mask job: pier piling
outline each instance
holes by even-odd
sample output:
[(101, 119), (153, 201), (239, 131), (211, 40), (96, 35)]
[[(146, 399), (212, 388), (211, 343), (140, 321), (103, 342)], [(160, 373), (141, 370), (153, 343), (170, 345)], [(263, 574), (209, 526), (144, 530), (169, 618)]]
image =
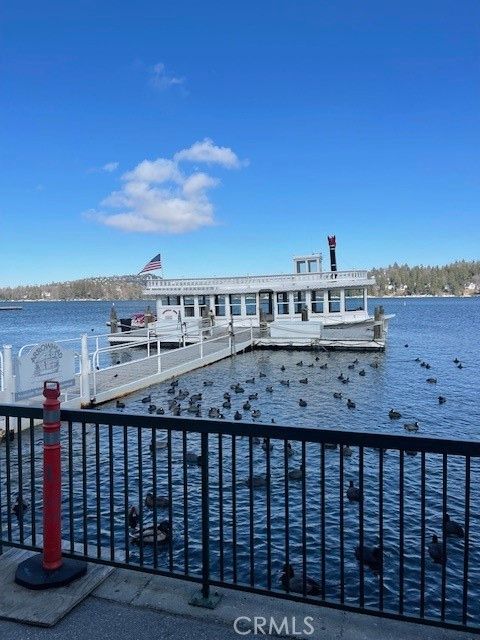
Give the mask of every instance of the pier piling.
[(110, 329), (111, 333), (117, 333), (118, 329), (118, 318), (115, 306), (113, 303), (111, 308), (110, 315)]

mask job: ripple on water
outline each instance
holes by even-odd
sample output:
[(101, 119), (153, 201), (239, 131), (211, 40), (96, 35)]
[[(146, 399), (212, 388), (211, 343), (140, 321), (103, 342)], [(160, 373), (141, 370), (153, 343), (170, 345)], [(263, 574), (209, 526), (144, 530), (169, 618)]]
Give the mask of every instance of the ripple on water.
[[(421, 435), (477, 439), (480, 421), (479, 368), (472, 346), (479, 343), (478, 301), (408, 301), (404, 308), (399, 301), (385, 301), (386, 311), (399, 314), (391, 325), (388, 350), (383, 354), (318, 353), (278, 351), (256, 351), (223, 361), (181, 377), (179, 388), (202, 393), (205, 415), (212, 406), (220, 407), (231, 384), (255, 376), (255, 385), (245, 385), (245, 394), (232, 394), (231, 410), (221, 409), (228, 420), (239, 410), (246, 418), (251, 415), (242, 408), (248, 393), (258, 392), (258, 400), (251, 400), (252, 408), (261, 410), (260, 422), (319, 428), (405, 434), (403, 423), (419, 420)], [(222, 492), (219, 488), (219, 437), (210, 436), (210, 526), (213, 577), (233, 580), (233, 561), (236, 557), (236, 579), (247, 584), (253, 578), (257, 586), (267, 586), (267, 564), (270, 557), (272, 585), (277, 586), (286, 555), (285, 471), (282, 442), (272, 441), (270, 505), (265, 488), (253, 489), (253, 508), (247, 486), (249, 447), (247, 438), (236, 439), (236, 478), (232, 478), (231, 437), (222, 437)], [(326, 582), (326, 598), (336, 600), (340, 597), (340, 577), (343, 564), (345, 602), (359, 603), (360, 574), (354, 551), (359, 539), (359, 505), (349, 503), (344, 494), (350, 478), (359, 484), (359, 450), (353, 447), (353, 456), (344, 459), (344, 477), (340, 482), (339, 450), (325, 450), (325, 485), (321, 482), (319, 446), (306, 445), (306, 518), (302, 518), (302, 481), (288, 481), (288, 550), (290, 562), (300, 568), (306, 553), (308, 575)], [(78, 429), (74, 429), (72, 487), (64, 482), (63, 505), (65, 520), (69, 524), (69, 489), (73, 497), (74, 527), (78, 541), (82, 540), (84, 524), (91, 539), (107, 547), (111, 542), (109, 498), (114, 495), (114, 544), (121, 550), (124, 545), (125, 517), (125, 486), (128, 490), (127, 504), (139, 504), (154, 485), (149, 431), (145, 432), (139, 457), (136, 429), (127, 429), (128, 481), (124, 478), (124, 429), (113, 428), (114, 456), (108, 457), (108, 431), (101, 427), (98, 434), (99, 451), (96, 455), (96, 429), (88, 424), (85, 434), (87, 485), (81, 484), (82, 444)], [(404, 456), (403, 529), (404, 613), (418, 616), (422, 579), (421, 560), (424, 553), (425, 612), (430, 616), (440, 616), (442, 594), (442, 569), (429, 558), (427, 546), (433, 532), (441, 535), (443, 489), (442, 456), (426, 454), (425, 541), (421, 536), (421, 456)], [(158, 520), (173, 518), (173, 541), (171, 549), (158, 549), (158, 565), (182, 573), (188, 560), (188, 572), (201, 575), (201, 476), (199, 466), (183, 467), (183, 442), (180, 434), (172, 434), (172, 472), (169, 478), (167, 449), (157, 450), (157, 494), (172, 496), (171, 508), (158, 511)], [(391, 449), (383, 454), (383, 493), (379, 490), (379, 451), (364, 450), (364, 537), (367, 544), (376, 544), (382, 530), (384, 549), (383, 601), (385, 609), (398, 610), (400, 565), (399, 454)], [(469, 585), (469, 617), (479, 624), (480, 566), (479, 461), (472, 460)], [(449, 540), (446, 572), (446, 616), (455, 622), (462, 618), (464, 542)], [(462, 459), (448, 459), (447, 505), (451, 517), (463, 523), (465, 472)], [(165, 407), (167, 416), (168, 382), (125, 398), (127, 412), (147, 415), (140, 398), (151, 392), (154, 405)], [(365, 604), (374, 608), (379, 604), (381, 580), (366, 567), (364, 572)], [(253, 473), (266, 473), (266, 456), (259, 445), (253, 445)], [(299, 467), (302, 447), (293, 441), (294, 455), (289, 460), (289, 468)], [(200, 436), (189, 434), (187, 450), (200, 453)], [(271, 545), (267, 545), (267, 506), (270, 510)], [(152, 549), (144, 548), (144, 564), (152, 565)], [(403, 414), (399, 420), (389, 420), (388, 411), (392, 408)], [(414, 360), (418, 356), (432, 365), (428, 372)], [(130, 560), (139, 562), (139, 549), (130, 547)], [(459, 371), (452, 361), (457, 355), (466, 366)], [(24, 482), (28, 483), (28, 456), (24, 456)], [(85, 493), (88, 516), (85, 523), (81, 515)], [(144, 508), (145, 523), (152, 523), (152, 512)], [(351, 380), (343, 385), (336, 377), (342, 372)], [(438, 379), (436, 386), (425, 383), (430, 374)], [(346, 398), (354, 400), (356, 409), (347, 409)], [(448, 398), (444, 405), (437, 404), (440, 393)], [(315, 367), (296, 367), (298, 359)], [(281, 386), (280, 379), (290, 379), (290, 387)], [(307, 399), (307, 407), (299, 407), (299, 398)], [(325, 558), (325, 576), (321, 576), (323, 551)], [(343, 543), (340, 536), (343, 498)], [(333, 397), (334, 391), (343, 393), (341, 401)], [(213, 386), (203, 387), (203, 380), (212, 380)], [(356, 357), (359, 361), (352, 370), (348, 367)], [(113, 402), (101, 409), (115, 410)], [(184, 515), (185, 495), (189, 512)], [(378, 360), (378, 369), (368, 366)], [(298, 382), (308, 376), (308, 385)], [(264, 390), (272, 384), (273, 394)], [(365, 377), (357, 374), (364, 367)]]

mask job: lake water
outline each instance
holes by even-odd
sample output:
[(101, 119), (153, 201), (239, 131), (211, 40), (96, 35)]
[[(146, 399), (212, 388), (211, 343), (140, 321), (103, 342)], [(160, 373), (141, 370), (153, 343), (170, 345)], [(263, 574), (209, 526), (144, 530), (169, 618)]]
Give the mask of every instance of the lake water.
[[(227, 419), (238, 409), (247, 420), (251, 413), (242, 409), (248, 393), (258, 392), (258, 399), (250, 403), (261, 412), (260, 422), (323, 428), (405, 434), (403, 423), (419, 421), (419, 435), (478, 440), (480, 424), (479, 348), (480, 340), (480, 299), (383, 299), (384, 311), (397, 315), (390, 323), (387, 352), (380, 354), (324, 353), (280, 351), (256, 351), (225, 360), (182, 377), (178, 387), (203, 394), (203, 416), (210, 407), (221, 407), (223, 396), (233, 382), (243, 382), (245, 394), (232, 394), (232, 410), (223, 410)], [(353, 551), (358, 540), (359, 514), (358, 504), (343, 504), (344, 540), (340, 545), (340, 484), (339, 451), (326, 451), (326, 573), (320, 576), (320, 454), (318, 446), (306, 445), (306, 493), (308, 509), (303, 533), (301, 483), (292, 482), (289, 494), (290, 562), (301, 567), (303, 550), (302, 535), (306, 543), (309, 576), (325, 581), (325, 596), (335, 602), (339, 597), (339, 572), (343, 561), (345, 576), (345, 601), (355, 605), (358, 601), (359, 573)], [(266, 542), (266, 491), (256, 489), (253, 509), (245, 479), (248, 475), (249, 439), (236, 439), (236, 479), (232, 479), (231, 438), (224, 438), (221, 458), (224, 477), (221, 505), (217, 472), (220, 465), (218, 442), (211, 442), (211, 522), (213, 575), (218, 578), (222, 551), (226, 580), (230, 579), (234, 548), (237, 555), (239, 581), (248, 583), (251, 578), (250, 536), (254, 539), (255, 584), (265, 586), (268, 549)], [(170, 513), (174, 534), (169, 553), (159, 552), (158, 566), (183, 573), (187, 558), (189, 573), (200, 574), (200, 468), (183, 466), (181, 435), (172, 436), (172, 476), (168, 475), (165, 450), (157, 451), (157, 494), (172, 496)], [(123, 450), (122, 431), (113, 433), (114, 455), (108, 460), (108, 433), (89, 424), (83, 433), (88, 479), (89, 536), (98, 536), (101, 545), (109, 545), (112, 534), (108, 501), (110, 490), (114, 497), (113, 532), (121, 548), (125, 526)], [(46, 338), (73, 338), (84, 332), (103, 331), (110, 307), (109, 302), (73, 302), (65, 303), (26, 303), (22, 312), (0, 314), (0, 343), (21, 344)], [(422, 542), (420, 519), (420, 456), (405, 456), (404, 532), (405, 613), (418, 615)], [(383, 594), (385, 607), (394, 610), (398, 604), (399, 530), (398, 452), (385, 452), (383, 523), (385, 552)], [(277, 577), (285, 560), (284, 460), (281, 442), (276, 441), (271, 456), (272, 574)], [(480, 505), (479, 464), (472, 460), (469, 593), (469, 619), (480, 625)], [(364, 533), (367, 542), (373, 544), (378, 534), (378, 451), (365, 450)], [(426, 536), (441, 532), (442, 496), (441, 456), (426, 455)], [(449, 541), (446, 575), (446, 618), (459, 621), (462, 599), (463, 541)], [(141, 458), (143, 485), (138, 487), (139, 458), (129, 460), (128, 503), (138, 504), (153, 484), (152, 459), (145, 436)], [(448, 459), (448, 511), (455, 520), (464, 522), (464, 461)], [(427, 615), (439, 616), (442, 579), (440, 567), (429, 560), (427, 552), (425, 602)], [(126, 412), (147, 414), (142, 397), (151, 392), (153, 404), (167, 408), (168, 382), (125, 398)], [(379, 597), (379, 579), (370, 570), (365, 571), (365, 604), (375, 607)], [(73, 489), (76, 539), (82, 540), (82, 489), (79, 478)], [(358, 484), (359, 456), (355, 448), (352, 457), (344, 460), (344, 483), (353, 478)], [(252, 448), (254, 473), (265, 473), (266, 455), (257, 444)], [(121, 317), (145, 308), (145, 302), (116, 303)], [(83, 463), (81, 436), (76, 432), (73, 447), (75, 468)], [(288, 466), (298, 467), (301, 457), (300, 445), (293, 443), (294, 453)], [(188, 519), (184, 521), (184, 474), (188, 477)], [(138, 450), (137, 431), (132, 429), (127, 438), (132, 452)], [(187, 449), (199, 452), (198, 436), (190, 436)], [(403, 414), (400, 420), (389, 420), (388, 411), (392, 408)], [(336, 377), (342, 372), (350, 377), (350, 384), (342, 385)], [(154, 562), (153, 551), (145, 549), (144, 563)], [(100, 478), (95, 477), (96, 454), (101, 464)], [(109, 462), (114, 470), (114, 487), (109, 482)], [(421, 367), (416, 357), (431, 364), (429, 371)], [(189, 531), (189, 549), (185, 548), (185, 523)], [(115, 402), (102, 406), (101, 410), (115, 410)], [(356, 403), (355, 410), (346, 407), (348, 397)], [(341, 401), (332, 397), (335, 390), (344, 393)], [(290, 387), (280, 385), (280, 379), (290, 379)], [(299, 407), (299, 398), (307, 399), (307, 407)], [(457, 357), (463, 364), (462, 370), (452, 362)], [(131, 560), (138, 560), (138, 552), (132, 548)], [(438, 404), (438, 395), (446, 396), (446, 403)], [(151, 522), (151, 512), (145, 511), (145, 522)], [(437, 378), (437, 384), (426, 383), (428, 377)], [(352, 370), (348, 368), (356, 357), (359, 361)], [(244, 383), (254, 375), (255, 384)], [(64, 499), (65, 517), (70, 516)], [(272, 395), (264, 390), (272, 384)], [(220, 547), (220, 525), (224, 542)], [(235, 520), (236, 540), (231, 526)], [(205, 379), (214, 383), (204, 388)], [(298, 381), (307, 376), (307, 385)], [(235, 510), (231, 501), (235, 491)], [(357, 373), (365, 368), (364, 378)]]
[[(292, 380), (290, 386), (271, 396), (261, 392), (255, 407), (262, 411), (261, 421), (269, 422), (273, 417), (278, 423), (372, 431), (403, 432), (402, 423), (417, 420), (420, 424), (420, 433), (448, 437), (477, 439), (480, 435), (480, 297), (463, 299), (446, 298), (398, 299), (382, 299), (386, 312), (396, 316), (391, 322), (386, 353), (377, 355), (358, 354), (359, 363), (352, 372), (348, 366), (356, 356), (348, 353), (331, 353), (326, 370), (295, 367), (295, 363), (302, 359), (308, 364), (314, 360), (308, 352), (258, 351), (221, 362), (210, 367), (182, 377), (182, 386), (190, 390), (197, 389), (204, 393), (204, 406), (220, 406), (225, 385), (199, 389), (205, 378), (238, 381), (251, 377), (260, 367), (266, 373), (263, 388), (284, 378)], [(0, 344), (12, 344), (16, 350), (24, 344), (49, 339), (78, 338), (83, 332), (92, 335), (106, 332), (111, 303), (106, 301), (56, 302), (23, 303), (23, 310), (18, 312), (0, 312)], [(145, 310), (148, 301), (118, 301), (116, 305), (119, 317), (129, 317), (133, 312)], [(136, 411), (146, 409), (139, 401), (142, 393), (127, 400), (129, 410)], [(391, 422), (387, 415), (390, 408), (400, 411), (403, 419)], [(350, 383), (344, 386), (336, 380), (341, 371), (350, 377)], [(242, 398), (233, 399), (231, 416), (244, 403)], [(298, 398), (308, 395), (308, 406), (300, 410)], [(418, 357), (432, 365), (428, 371), (414, 361)], [(356, 402), (356, 410), (348, 410), (345, 399), (349, 397)], [(344, 397), (342, 401), (334, 400), (332, 391), (341, 391)], [(167, 397), (159, 385), (156, 400), (163, 400)], [(448, 402), (438, 406), (438, 395), (446, 396)], [(458, 369), (453, 362), (454, 357), (462, 361), (463, 369)], [(380, 367), (374, 370), (367, 365), (377, 359)], [(308, 386), (299, 384), (298, 379), (309, 377)], [(424, 381), (430, 377), (437, 378), (437, 384), (428, 384)], [(366, 376), (362, 378), (357, 373), (362, 368), (366, 368)], [(280, 370), (282, 363), (287, 368), (283, 374)]]
[[(105, 334), (108, 330), (106, 323), (109, 319), (112, 302), (104, 301), (71, 301), (67, 302), (21, 302), (22, 311), (0, 312), (0, 345), (11, 344), (16, 350), (25, 344), (52, 339), (62, 340), (75, 338), (79, 338), (81, 334), (96, 335)], [(118, 317), (130, 317), (134, 312), (145, 311), (149, 303), (144, 301), (115, 301)], [(8, 306), (9, 302), (5, 304), (0, 306)]]

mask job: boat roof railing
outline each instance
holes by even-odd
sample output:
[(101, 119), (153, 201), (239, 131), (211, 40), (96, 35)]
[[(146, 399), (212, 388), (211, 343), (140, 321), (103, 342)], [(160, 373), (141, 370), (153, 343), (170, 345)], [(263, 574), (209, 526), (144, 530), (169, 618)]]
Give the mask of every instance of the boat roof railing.
[(160, 288), (170, 283), (176, 283), (180, 284), (193, 282), (198, 283), (217, 283), (234, 281), (239, 282), (266, 280), (285, 280), (294, 281), (298, 280), (313, 281), (322, 280), (324, 281), (342, 279), (368, 279), (368, 270), (349, 270), (347, 271), (336, 271), (305, 273), (272, 274), (264, 275), (252, 275), (212, 277), (188, 278), (170, 278), (149, 280), (146, 284), (146, 288)]

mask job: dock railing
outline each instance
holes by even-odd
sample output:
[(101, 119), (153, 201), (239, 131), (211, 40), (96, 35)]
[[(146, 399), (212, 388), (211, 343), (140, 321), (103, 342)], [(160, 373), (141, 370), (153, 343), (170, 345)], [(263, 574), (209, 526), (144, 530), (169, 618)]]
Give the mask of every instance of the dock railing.
[[(83, 335), (77, 338), (62, 339), (55, 341), (73, 352), (74, 370), (72, 374), (75, 384), (63, 390), (63, 400), (79, 406), (87, 406), (110, 400), (173, 376), (213, 362), (248, 348), (252, 345), (254, 333), (251, 321), (246, 325), (226, 321), (203, 327), (197, 323), (196, 328), (187, 327), (183, 342), (195, 339), (195, 343), (182, 347), (176, 331), (174, 340), (172, 334), (159, 333), (152, 329), (130, 342), (108, 345), (109, 334), (97, 335)], [(17, 387), (16, 372), (16, 359), (36, 348), (39, 343), (29, 343), (21, 347), (17, 356), (10, 345), (4, 345), (0, 353), (0, 403), (14, 401)], [(170, 349), (172, 341), (180, 345), (177, 349)], [(40, 395), (32, 400), (38, 403)]]
[[(226, 587), (347, 610), (479, 632), (480, 626), (480, 521), (473, 508), (479, 499), (480, 442), (282, 426), (273, 424), (66, 410), (61, 412), (63, 464), (62, 489), (64, 552), (69, 557), (187, 580), (202, 586), (202, 598), (207, 604), (213, 587)], [(0, 415), (5, 417), (6, 437), (0, 448), (0, 551), (12, 547), (40, 551), (42, 531), (42, 434), (33, 422), (42, 417), (41, 409), (2, 405)], [(31, 420), (29, 429), (9, 437), (21, 419)]]
[[(200, 338), (198, 342), (182, 347), (162, 351), (160, 339), (152, 347), (150, 339), (117, 347), (110, 347), (95, 351), (92, 358), (91, 383), (91, 399), (94, 404), (112, 399), (189, 371), (199, 366), (203, 366), (248, 348), (253, 344), (253, 327), (231, 329), (227, 326), (216, 329), (217, 337), (210, 337), (213, 328), (206, 328), (200, 331)], [(114, 360), (114, 364), (100, 366), (99, 359), (101, 354), (110, 354)], [(131, 357), (132, 349), (142, 345), (147, 347), (146, 355), (138, 357), (138, 349), (135, 356)]]

